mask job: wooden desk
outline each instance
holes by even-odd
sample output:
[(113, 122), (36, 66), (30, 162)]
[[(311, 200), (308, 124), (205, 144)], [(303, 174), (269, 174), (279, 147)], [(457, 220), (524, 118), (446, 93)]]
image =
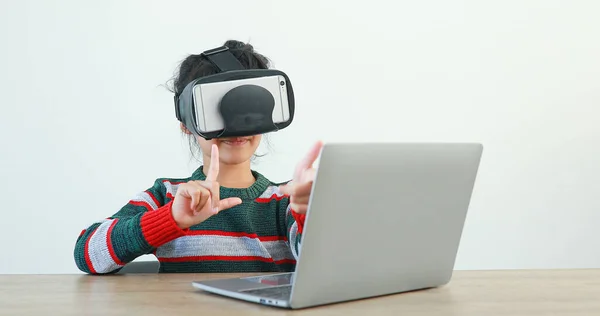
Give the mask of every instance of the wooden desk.
[(440, 288), (293, 311), (264, 306), (220, 297), (195, 290), (190, 284), (191, 280), (214, 278), (233, 275), (168, 274), (99, 276), (77, 275), (0, 275), (0, 315), (145, 315), (206, 315), (214, 316), (223, 315), (412, 315), (483, 315), (487, 316), (504, 315), (516, 316), (521, 315), (600, 315), (600, 270), (525, 271), (457, 271), (449, 285)]

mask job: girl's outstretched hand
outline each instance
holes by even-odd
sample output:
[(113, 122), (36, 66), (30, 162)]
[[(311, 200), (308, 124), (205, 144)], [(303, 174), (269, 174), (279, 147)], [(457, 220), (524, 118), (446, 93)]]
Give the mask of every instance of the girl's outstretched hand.
[(287, 184), (280, 187), (280, 192), (290, 196), (290, 202), (292, 210), (300, 214), (304, 214), (307, 212), (310, 195), (315, 175), (315, 168), (313, 168), (313, 164), (320, 154), (323, 144), (321, 141), (319, 141), (313, 145), (306, 156), (298, 164), (295, 171), (293, 179)]
[(217, 177), (219, 172), (219, 155), (217, 146), (213, 145), (211, 149), (211, 161), (209, 170), (205, 181), (191, 181), (179, 185), (172, 206), (172, 214), (175, 221), (180, 228), (185, 229), (202, 222), (221, 211), (233, 207), (242, 203), (241, 199), (237, 198), (228, 198), (220, 201), (220, 186), (217, 181)]

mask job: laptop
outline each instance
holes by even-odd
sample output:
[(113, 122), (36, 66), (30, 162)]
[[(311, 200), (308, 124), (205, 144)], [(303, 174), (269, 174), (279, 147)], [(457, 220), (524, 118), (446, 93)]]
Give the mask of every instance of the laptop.
[(210, 293), (261, 304), (291, 309), (298, 309), (445, 286), (450, 281), (483, 149), (479, 143), (326, 143), (322, 149), (311, 194), (298, 261), (294, 272), (268, 274), (248, 277), (215, 279), (191, 282), (194, 287)]

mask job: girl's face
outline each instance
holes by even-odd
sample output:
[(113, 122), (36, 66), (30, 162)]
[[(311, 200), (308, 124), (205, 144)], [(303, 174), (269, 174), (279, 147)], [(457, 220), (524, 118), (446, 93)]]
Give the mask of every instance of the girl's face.
[(212, 139), (208, 141), (201, 137), (197, 136), (196, 138), (200, 146), (205, 160), (210, 159), (211, 151), (211, 147), (214, 143), (218, 146), (219, 152), (219, 158), (222, 163), (227, 164), (239, 164), (247, 162), (250, 160), (260, 144), (262, 136), (260, 135), (255, 135), (253, 136)]

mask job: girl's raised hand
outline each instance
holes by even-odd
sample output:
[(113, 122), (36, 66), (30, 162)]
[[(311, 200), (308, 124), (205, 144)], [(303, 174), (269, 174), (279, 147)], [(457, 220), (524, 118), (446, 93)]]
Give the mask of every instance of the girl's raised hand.
[(217, 181), (217, 177), (219, 172), (219, 155), (217, 146), (213, 145), (211, 149), (211, 161), (208, 173), (205, 181), (191, 181), (179, 185), (172, 206), (172, 214), (175, 221), (180, 228), (185, 229), (202, 222), (221, 211), (233, 207), (242, 203), (241, 198), (228, 198), (220, 201), (220, 186)]
[(280, 187), (280, 192), (290, 196), (290, 202), (292, 210), (300, 214), (305, 214), (308, 208), (308, 204), (316, 171), (313, 165), (320, 153), (323, 146), (323, 142), (319, 141), (313, 145), (307, 154), (298, 164), (295, 171), (293, 179), (287, 184)]

